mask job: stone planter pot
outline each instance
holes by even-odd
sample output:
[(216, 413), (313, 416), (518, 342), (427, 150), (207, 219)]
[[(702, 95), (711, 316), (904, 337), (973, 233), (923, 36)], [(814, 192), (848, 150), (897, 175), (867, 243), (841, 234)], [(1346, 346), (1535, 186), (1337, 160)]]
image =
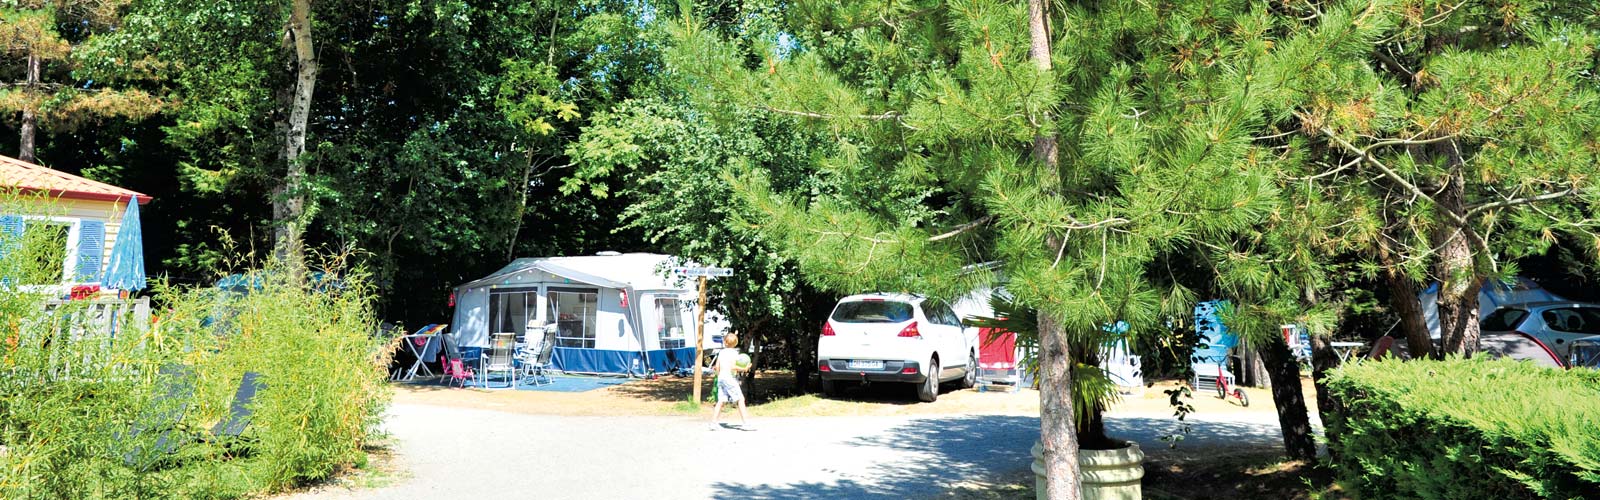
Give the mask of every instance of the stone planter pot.
[[(1144, 455), (1137, 443), (1129, 442), (1128, 447), (1110, 450), (1079, 450), (1079, 460), (1083, 500), (1137, 500), (1142, 498), (1142, 478), (1144, 474), (1142, 463)], [(1049, 500), (1046, 494), (1042, 444), (1036, 441), (1030, 451), (1033, 457), (1032, 468), (1036, 481), (1036, 499)]]

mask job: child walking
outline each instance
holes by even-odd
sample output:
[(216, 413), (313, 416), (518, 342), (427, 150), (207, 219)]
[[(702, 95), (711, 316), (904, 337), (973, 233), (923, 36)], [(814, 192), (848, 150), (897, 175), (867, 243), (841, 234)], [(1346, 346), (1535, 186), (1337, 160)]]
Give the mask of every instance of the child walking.
[(719, 351), (715, 358), (714, 363), (717, 373), (717, 402), (714, 408), (710, 424), (712, 430), (720, 429), (721, 425), (718, 421), (724, 404), (730, 402), (735, 403), (739, 412), (740, 420), (740, 428), (744, 430), (755, 430), (748, 423), (744, 397), (736, 374), (749, 370), (749, 367), (740, 367), (736, 366), (740, 353), (737, 348), (738, 342), (737, 333), (730, 333), (724, 336), (723, 343), (725, 347)]

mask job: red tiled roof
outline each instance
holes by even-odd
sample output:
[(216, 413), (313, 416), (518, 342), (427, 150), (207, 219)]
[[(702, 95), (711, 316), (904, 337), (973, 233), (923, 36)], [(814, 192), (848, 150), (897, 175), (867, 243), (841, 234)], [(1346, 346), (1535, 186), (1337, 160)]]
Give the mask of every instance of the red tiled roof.
[(47, 193), (52, 196), (71, 199), (123, 202), (132, 197), (137, 197), (139, 204), (146, 204), (152, 199), (148, 195), (73, 175), (6, 156), (0, 155), (0, 187), (10, 187), (33, 193)]

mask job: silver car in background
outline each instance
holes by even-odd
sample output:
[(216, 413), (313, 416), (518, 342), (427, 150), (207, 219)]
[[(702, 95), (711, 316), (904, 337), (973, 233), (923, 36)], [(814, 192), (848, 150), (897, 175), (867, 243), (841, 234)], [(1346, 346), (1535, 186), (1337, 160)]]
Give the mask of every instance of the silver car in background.
[(1538, 302), (1504, 306), (1497, 309), (1481, 320), (1480, 327), (1484, 333), (1522, 333), (1532, 337), (1540, 342), (1564, 363), (1570, 363), (1570, 347), (1575, 340), (1600, 340), (1600, 305), (1580, 302)]

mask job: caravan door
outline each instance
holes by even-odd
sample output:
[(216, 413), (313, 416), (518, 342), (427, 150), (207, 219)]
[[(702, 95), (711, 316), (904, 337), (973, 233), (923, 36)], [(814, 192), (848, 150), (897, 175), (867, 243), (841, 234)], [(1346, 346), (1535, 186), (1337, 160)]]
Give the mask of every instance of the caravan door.
[(498, 333), (513, 333), (518, 342), (524, 342), (528, 324), (537, 317), (538, 303), (538, 287), (507, 287), (490, 289), (489, 298), (489, 315), (488, 328), (489, 338)]

